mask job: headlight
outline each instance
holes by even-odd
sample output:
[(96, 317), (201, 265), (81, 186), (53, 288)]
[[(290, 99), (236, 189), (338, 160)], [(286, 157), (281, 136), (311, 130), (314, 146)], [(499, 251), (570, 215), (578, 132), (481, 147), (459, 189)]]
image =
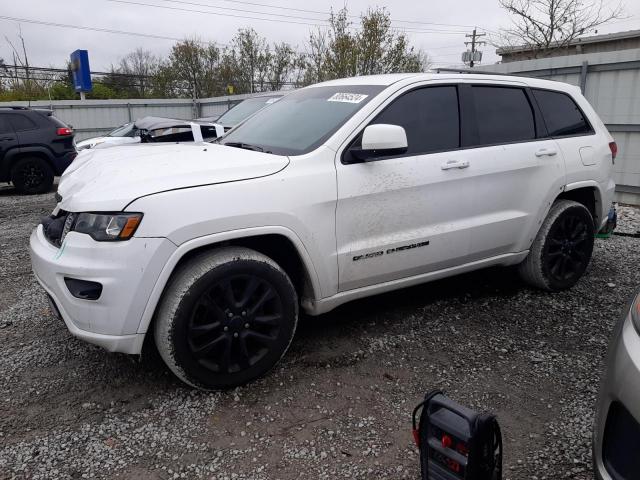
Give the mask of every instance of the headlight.
[(630, 312), (632, 321), (638, 333), (640, 334), (640, 291), (636, 296), (634, 300), (631, 305), (631, 310)]
[(97, 241), (118, 241), (127, 240), (132, 237), (141, 221), (143, 214), (139, 213), (69, 213), (65, 223), (64, 229), (61, 240), (62, 242), (69, 231), (87, 234)]

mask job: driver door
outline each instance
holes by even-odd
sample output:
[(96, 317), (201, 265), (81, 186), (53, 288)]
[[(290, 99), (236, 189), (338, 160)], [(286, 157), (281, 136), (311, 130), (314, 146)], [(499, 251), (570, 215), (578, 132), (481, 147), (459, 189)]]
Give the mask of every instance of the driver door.
[(415, 88), (405, 91), (389, 102), (369, 124), (389, 124), (402, 126), (407, 133), (408, 150), (402, 154), (354, 163), (348, 149), (360, 147), (361, 131), (336, 161), (338, 184), (338, 199), (336, 217), (336, 228), (339, 271), (339, 290), (344, 291), (381, 283), (450, 267), (464, 263), (469, 253), (473, 203), (473, 179), (465, 159), (465, 150), (460, 150), (461, 138), (458, 88), (455, 84)]

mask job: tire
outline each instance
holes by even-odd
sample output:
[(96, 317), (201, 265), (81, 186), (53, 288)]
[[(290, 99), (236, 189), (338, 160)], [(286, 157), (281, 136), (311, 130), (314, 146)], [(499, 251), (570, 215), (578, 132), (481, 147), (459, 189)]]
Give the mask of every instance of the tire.
[(558, 200), (553, 204), (536, 237), (525, 260), (518, 267), (521, 278), (527, 283), (535, 287), (550, 291), (560, 291), (572, 287), (583, 275), (590, 261), (593, 249), (595, 230), (592, 215), (586, 207), (578, 202), (567, 200)]
[(21, 193), (30, 194), (42, 194), (50, 191), (53, 185), (54, 173), (46, 160), (40, 157), (26, 157), (18, 160), (13, 167), (11, 171), (11, 180), (16, 189)]
[(155, 342), (161, 357), (173, 373), (184, 382), (194, 387), (206, 390), (228, 389), (245, 384), (263, 375), (276, 365), (286, 352), (294, 336), (298, 318), (298, 300), (296, 292), (286, 273), (270, 258), (250, 249), (241, 247), (224, 247), (199, 254), (185, 262), (174, 274), (165, 290), (156, 314), (154, 328)]

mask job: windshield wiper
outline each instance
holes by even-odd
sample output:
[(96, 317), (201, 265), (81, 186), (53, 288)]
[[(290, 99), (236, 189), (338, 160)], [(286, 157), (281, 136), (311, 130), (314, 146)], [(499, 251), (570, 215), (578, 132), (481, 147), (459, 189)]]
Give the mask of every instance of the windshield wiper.
[(227, 146), (250, 150), (254, 151), (263, 152), (264, 152), (264, 148), (263, 148), (259, 146), (241, 142), (228, 142), (221, 144)]

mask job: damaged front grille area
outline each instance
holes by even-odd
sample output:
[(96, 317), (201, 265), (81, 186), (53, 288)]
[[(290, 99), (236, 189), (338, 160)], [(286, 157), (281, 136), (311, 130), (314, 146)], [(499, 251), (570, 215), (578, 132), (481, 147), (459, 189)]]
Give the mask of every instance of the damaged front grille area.
[(73, 216), (66, 211), (60, 210), (57, 215), (53, 215), (43, 218), (41, 222), (44, 234), (48, 241), (56, 247), (60, 247), (64, 238), (72, 226)]

